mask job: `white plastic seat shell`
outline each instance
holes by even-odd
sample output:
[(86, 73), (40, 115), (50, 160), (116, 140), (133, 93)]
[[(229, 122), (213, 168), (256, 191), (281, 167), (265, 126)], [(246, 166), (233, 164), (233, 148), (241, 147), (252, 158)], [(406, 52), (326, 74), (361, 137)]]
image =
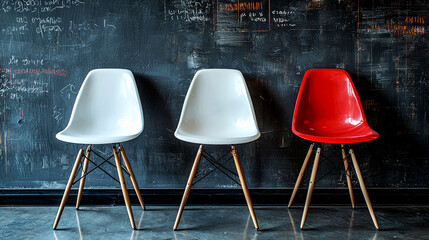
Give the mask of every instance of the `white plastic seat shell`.
[(243, 76), (240, 71), (232, 69), (204, 69), (198, 71), (194, 76), (187, 93), (183, 106), (177, 129), (174, 134), (178, 139), (193, 143), (215, 145), (239, 144), (254, 141), (260, 137), (260, 133), (257, 124), (252, 102)]
[(137, 88), (134, 77), (131, 71), (124, 69), (94, 69), (88, 73), (79, 91), (75, 102), (73, 108), (69, 122), (65, 129), (56, 134), (56, 138), (62, 141), (67, 142), (81, 144), (102, 144), (119, 143), (131, 140), (139, 136), (143, 130), (144, 123), (143, 116), (143, 112)]

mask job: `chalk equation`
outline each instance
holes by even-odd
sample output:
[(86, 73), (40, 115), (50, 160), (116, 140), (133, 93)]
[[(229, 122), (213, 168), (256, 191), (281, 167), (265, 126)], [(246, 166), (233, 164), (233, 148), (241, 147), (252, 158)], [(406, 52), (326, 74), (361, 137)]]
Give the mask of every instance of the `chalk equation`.
[(300, 22), (301, 24), (307, 13), (319, 11), (323, 15), (325, 10), (331, 10), (336, 9), (338, 5), (346, 5), (348, 11), (352, 11), (355, 6), (353, 0), (345, 0), (334, 3), (323, 0), (312, 0), (283, 3), (276, 2), (272, 4), (270, 0), (211, 0), (213, 1), (203, 0), (202, 1), (182, 0), (170, 1), (164, 0), (164, 20), (186, 23), (191, 22), (209, 22), (212, 18), (215, 31), (218, 32), (268, 32), (275, 28), (290, 28), (295, 29)]
[(74, 6), (84, 5), (86, 3), (82, 0), (3, 0), (1, 6), (1, 10), (6, 13), (9, 12), (23, 13), (30, 12), (36, 12), (41, 13), (52, 12), (59, 9), (70, 8)]
[(19, 57), (12, 54), (7, 60), (7, 67), (0, 67), (0, 97), (6, 97), (12, 100), (22, 100), (26, 94), (34, 94), (38, 95), (48, 93), (49, 89), (49, 84), (44, 80), (43, 75), (50, 75), (62, 78), (68, 76), (68, 71), (61, 68), (53, 68), (48, 66), (48, 61), (44, 59), (25, 57)]
[(295, 11), (287, 10), (273, 10), (271, 11), (272, 21), (273, 19), (272, 24), (275, 27), (295, 27), (296, 25), (296, 23), (294, 23), (291, 21), (293, 16), (296, 14)]
[(386, 33), (390, 33), (396, 36), (408, 36), (425, 35), (425, 29), (428, 27), (425, 23), (424, 17), (415, 16), (413, 17), (406, 17), (405, 19), (401, 20), (396, 19), (392, 18), (388, 20), (386, 20), (384, 25), (379, 24), (375, 23), (371, 24), (369, 28), (361, 28), (357, 30), (369, 33), (372, 32)]
[[(59, 39), (64, 41), (68, 41), (85, 46), (87, 42), (85, 40), (87, 35), (93, 33), (98, 33), (105, 30), (106, 31), (110, 29), (114, 30), (118, 29), (115, 25), (110, 23), (107, 19), (85, 20), (82, 22), (77, 22), (73, 20), (66, 20), (61, 17), (46, 17), (42, 18), (36, 17), (29, 18), (25, 17), (17, 17), (14, 23), (0, 29), (0, 33), (7, 36), (23, 36), (27, 34), (35, 33), (43, 39), (45, 38), (50, 39)], [(63, 38), (58, 36), (65, 34), (69, 37)]]
[(55, 40), (57, 45), (67, 42), (75, 46), (87, 46), (88, 42), (87, 39), (91, 33), (100, 33), (104, 30), (108, 31), (117, 29), (116, 25), (111, 22), (108, 18), (86, 19), (81, 19), (71, 14), (62, 14), (71, 10), (78, 11), (86, 7), (85, 1), (71, 0), (46, 0), (42, 1), (38, 0), (7, 0), (1, 2), (0, 17), (2, 24), (0, 24), (0, 36), (9, 37), (18, 37), (18, 39), (27, 39), (28, 35), (39, 37), (34, 40)]
[(164, 16), (165, 20), (173, 21), (194, 22), (206, 22), (212, 20), (211, 14), (212, 8), (212, 4), (210, 0), (205, 0), (201, 1), (179, 1), (170, 3), (164, 2)]
[(0, 75), (0, 97), (7, 97), (12, 100), (21, 100), (24, 98), (24, 94), (41, 94), (48, 93), (48, 84), (42, 81), (38, 81), (25, 78), (16, 78), (12, 79), (8, 78), (1, 74)]
[(32, 66), (43, 66), (46, 62), (46, 60), (44, 59), (38, 59), (23, 57), (25, 58), (20, 58), (13, 55), (11, 55), (8, 60), (8, 65), (13, 65)]
[(64, 69), (58, 69), (40, 68), (21, 68), (13, 70), (13, 72), (15, 75), (24, 74), (38, 74), (55, 75), (64, 77), (67, 76), (68, 71)]
[(216, 31), (219, 32), (267, 32), (271, 30), (271, 9), (270, 0), (260, 1), (256, 1), (250, 0), (233, 2), (225, 0), (218, 0), (216, 6)]

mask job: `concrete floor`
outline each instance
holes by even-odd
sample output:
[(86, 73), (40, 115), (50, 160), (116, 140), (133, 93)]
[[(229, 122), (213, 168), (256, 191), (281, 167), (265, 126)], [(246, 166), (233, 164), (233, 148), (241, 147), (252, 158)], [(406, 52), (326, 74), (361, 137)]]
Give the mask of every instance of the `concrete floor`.
[(133, 206), (134, 215), (138, 230), (131, 229), (126, 210), (124, 206), (82, 206), (78, 212), (72, 207), (66, 207), (58, 226), (58, 230), (52, 230), (52, 225), (58, 207), (0, 207), (0, 239), (101, 239), (105, 240), (114, 239), (248, 239), (386, 239), (429, 239), (429, 207), (375, 207), (375, 212), (381, 227), (381, 231), (376, 231), (366, 207), (362, 206), (353, 211), (350, 207), (342, 206), (310, 207), (304, 231), (299, 229), (302, 212), (302, 207), (296, 207), (288, 210), (286, 206), (255, 206), (255, 210), (260, 226), (260, 231), (255, 230), (246, 206), (186, 206), (177, 232), (172, 230), (178, 207), (174, 206), (149, 206), (145, 212), (137, 206)]

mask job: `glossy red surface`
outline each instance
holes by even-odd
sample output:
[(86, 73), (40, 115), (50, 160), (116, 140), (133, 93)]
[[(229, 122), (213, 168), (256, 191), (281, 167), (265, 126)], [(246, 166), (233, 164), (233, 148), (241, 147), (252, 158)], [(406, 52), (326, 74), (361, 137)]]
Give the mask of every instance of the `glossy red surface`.
[(354, 143), (374, 140), (379, 137), (379, 134), (371, 129), (368, 124), (365, 117), (360, 100), (353, 83), (349, 75), (346, 71), (339, 69), (313, 69), (307, 71), (304, 76), (298, 96), (295, 108), (292, 126), (292, 130), (297, 136), (311, 141), (329, 143)]

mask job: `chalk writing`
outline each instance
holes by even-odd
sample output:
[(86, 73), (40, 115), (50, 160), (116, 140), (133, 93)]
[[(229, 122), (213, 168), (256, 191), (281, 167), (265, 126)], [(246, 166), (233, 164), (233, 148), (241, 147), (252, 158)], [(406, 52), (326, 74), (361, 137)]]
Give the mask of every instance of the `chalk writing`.
[(60, 90), (60, 93), (66, 96), (68, 100), (69, 99), (70, 99), (72, 95), (76, 95), (77, 93), (77, 91), (75, 85), (71, 84), (67, 84), (64, 88)]
[[(77, 23), (71, 20), (66, 22), (63, 18), (59, 17), (46, 17), (42, 18), (34, 17), (29, 20), (25, 18), (17, 18), (17, 23), (8, 27), (1, 29), (1, 33), (5, 35), (15, 35), (13, 34), (22, 35), (32, 31), (44, 38), (46, 34), (48, 36), (53, 33), (58, 33), (65, 32), (69, 34), (69, 37), (72, 36), (78, 39), (83, 41), (84, 39), (82, 35), (86, 33), (109, 28), (115, 30), (118, 28), (115, 25), (111, 24), (104, 18), (103, 22), (98, 23), (94, 20), (90, 20), (79, 23)], [(22, 22), (29, 22), (27, 23), (20, 23)], [(74, 40), (69, 38), (67, 40)]]
[(27, 17), (25, 16), (21, 17), (17, 17), (16, 20), (17, 23), (28, 23)]
[(211, 1), (205, 0), (200, 1), (181, 1), (178, 3), (174, 3), (170, 6), (164, 5), (164, 14), (165, 20), (179, 21), (190, 22), (206, 22), (212, 19), (211, 13), (212, 5)]
[(0, 78), (0, 97), (4, 97), (6, 93), (8, 93), (9, 98), (13, 100), (16, 99), (23, 99), (22, 93), (35, 94), (40, 94), (47, 93), (48, 91), (48, 84), (46, 83), (39, 82), (34, 80), (32, 81), (22, 78), (10, 79)]
[(263, 2), (242, 2), (240, 3), (228, 3), (222, 4), (220, 5), (221, 9), (221, 11), (248, 11), (263, 10)]
[(104, 19), (103, 24), (104, 28), (109, 28), (110, 27), (116, 30), (116, 26), (112, 24), (108, 24), (106, 19)]
[(41, 34), (43, 38), (43, 34), (47, 32), (60, 32), (62, 31), (62, 27), (60, 27), (61, 21), (62, 23), (62, 18), (60, 17), (53, 17), (39, 18), (35, 18), (33, 17), (31, 21), (32, 23), (36, 25), (36, 33)]
[(43, 59), (37, 59), (25, 58), (19, 59), (13, 55), (9, 58), (8, 65), (18, 65), (20, 64), (24, 66), (40, 66), (44, 65), (45, 60)]
[(43, 82), (43, 80), (35, 80), (39, 77), (32, 77), (32, 79), (27, 78), (26, 75), (32, 74), (41, 76), (43, 74), (59, 76), (63, 77), (67, 76), (68, 71), (64, 69), (42, 68), (26, 68), (21, 66), (41, 66), (45, 64), (45, 61), (42, 59), (20, 58), (16, 57), (13, 54), (8, 60), (8, 65), (15, 68), (6, 68), (4, 67), (0, 68), (0, 97), (7, 97), (12, 100), (22, 100), (24, 97), (23, 93), (30, 94), (43, 94), (48, 92), (48, 83)]
[(62, 117), (63, 111), (63, 109), (59, 108), (56, 106), (53, 107), (53, 112), (52, 116), (57, 123), (57, 124), (61, 122), (60, 121), (64, 118)]
[(20, 25), (14, 26), (16, 25), (10, 26), (6, 26), (8, 27), (4, 28), (1, 30), (2, 34), (7, 35), (15, 35), (13, 34), (23, 35), (29, 31), (27, 24), (22, 24), (24, 25)]
[(42, 58), (42, 60), (36, 59), (22, 59), (22, 65), (27, 66), (27, 65), (31, 65), (36, 66), (43, 65), (44, 61)]
[(392, 18), (390, 20), (386, 21), (386, 25), (385, 26), (381, 26), (378, 24), (373, 24), (368, 28), (364, 29), (360, 29), (358, 30), (369, 32), (377, 31), (384, 32), (390, 32), (394, 34), (395, 35), (412, 36), (417, 35), (424, 35), (426, 26), (425, 27), (425, 22), (423, 17), (407, 17), (404, 22), (399, 21)]
[(6, 68), (0, 68), (0, 73), (9, 73), (10, 71), (10, 69)]
[(399, 35), (424, 35), (425, 31), (425, 26), (420, 24), (424, 24), (424, 22), (423, 18), (418, 17), (420, 18), (416, 18), (416, 19), (420, 20), (415, 22), (413, 20), (414, 18), (406, 18), (405, 25), (394, 21), (393, 19), (387, 22), (387, 29), (393, 32), (394, 34)]
[(85, 4), (84, 1), (76, 0), (6, 0), (2, 2), (1, 8), (5, 13), (11, 11), (19, 13), (32, 12), (40, 12), (38, 13), (52, 12), (56, 10), (66, 8), (70, 8), (73, 6), (77, 6)]
[(14, 64), (18, 64), (19, 60), (15, 58), (16, 57), (12, 55), (9, 59), (9, 64), (8, 62), (9, 65)]
[(321, 0), (309, 0), (308, 2), (307, 9), (310, 10), (318, 10), (322, 9), (325, 4), (325, 1)]
[(423, 17), (406, 17), (405, 22), (408, 24), (424, 24), (425, 22)]
[[(47, 35), (51, 37), (54, 33), (58, 34), (63, 31), (67, 26), (68, 20), (60, 17), (49, 15), (52, 12), (61, 9), (66, 9), (86, 4), (82, 1), (76, 0), (16, 0), (6, 0), (1, 3), (1, 11), (11, 14), (15, 13), (22, 14), (22, 16), (13, 16), (14, 23), (7, 22), (0, 30), (3, 35), (13, 35), (17, 36), (26, 34), (29, 32), (35, 32), (43, 38)], [(34, 17), (27, 16), (32, 13), (36, 16)], [(114, 26), (109, 24), (109, 27)]]
[(244, 21), (243, 20), (244, 17), (248, 17), (250, 21), (257, 22), (265, 22), (268, 20), (265, 17), (263, 12), (253, 12), (249, 13), (241, 13), (240, 16), (240, 21)]
[(273, 10), (272, 12), (271, 10), (272, 22), (274, 27), (292, 27), (297, 25), (295, 23), (291, 23), (291, 17), (295, 14), (297, 14), (293, 11), (283, 10)]
[(64, 69), (52, 69), (44, 68), (40, 69), (32, 68), (19, 68), (21, 69), (16, 69), (13, 71), (15, 75), (16, 74), (43, 74), (54, 75), (63, 76), (63, 77), (67, 76), (68, 71)]
[[(75, 33), (80, 34), (87, 32), (92, 32), (98, 28), (100, 26), (96, 23), (91, 21), (86, 21), (82, 23), (76, 23), (72, 21), (69, 21), (68, 28), (68, 32), (71, 34)], [(107, 27), (107, 25), (104, 26)], [(113, 26), (112, 24), (111, 26)], [(115, 28), (116, 30), (116, 27)]]
[(216, 27), (218, 32), (229, 32), (233, 31), (238, 32), (259, 32), (270, 31), (271, 19), (270, 0), (266, 1), (255, 1), (251, 0), (243, 1), (239, 1), (236, 3), (232, 3), (229, 1), (217, 0), (217, 6)]

